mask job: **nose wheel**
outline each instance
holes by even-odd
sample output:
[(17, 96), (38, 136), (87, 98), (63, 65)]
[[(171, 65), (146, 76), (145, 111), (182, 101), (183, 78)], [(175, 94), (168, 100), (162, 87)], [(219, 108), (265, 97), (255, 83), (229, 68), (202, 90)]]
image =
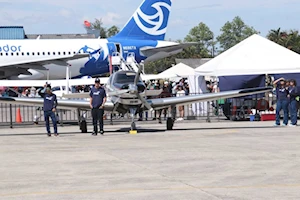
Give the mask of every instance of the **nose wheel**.
[(135, 122), (131, 122), (131, 131), (136, 131), (136, 126)]
[(134, 119), (135, 121), (135, 116), (137, 109), (138, 108), (133, 107), (129, 109), (131, 118), (131, 130), (128, 132), (131, 134), (137, 134), (136, 125)]

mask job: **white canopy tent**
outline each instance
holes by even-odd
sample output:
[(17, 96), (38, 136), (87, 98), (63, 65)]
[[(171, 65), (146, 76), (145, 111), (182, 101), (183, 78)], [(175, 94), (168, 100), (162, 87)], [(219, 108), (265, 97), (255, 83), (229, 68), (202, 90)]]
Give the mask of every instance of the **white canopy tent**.
[(195, 70), (191, 67), (182, 63), (178, 63), (180, 64), (175, 65), (159, 74), (159, 76), (165, 77), (169, 76), (178, 77), (182, 77), (186, 78), (191, 75), (193, 75), (195, 74)]
[(195, 69), (196, 74), (200, 75), (209, 76), (226, 76), (243, 75), (266, 74), (298, 73), (300, 72), (300, 55), (267, 39), (261, 36), (254, 34), (248, 38), (213, 59), (199, 67)]

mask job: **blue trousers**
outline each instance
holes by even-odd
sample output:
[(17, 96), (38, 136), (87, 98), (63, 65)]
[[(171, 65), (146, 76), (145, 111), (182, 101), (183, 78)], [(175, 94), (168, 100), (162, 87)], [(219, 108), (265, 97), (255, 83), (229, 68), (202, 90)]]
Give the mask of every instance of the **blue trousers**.
[(57, 133), (57, 125), (56, 116), (54, 112), (52, 111), (44, 111), (44, 116), (46, 124), (46, 129), (48, 134), (52, 133), (50, 131), (50, 124), (49, 117), (51, 118), (53, 125), (54, 129), (54, 133)]
[(282, 109), (284, 113), (283, 124), (287, 125), (288, 123), (288, 108), (289, 110), (288, 106), (289, 104), (288, 100), (277, 100), (276, 113), (276, 124), (279, 125), (280, 125), (280, 112)]
[(298, 110), (297, 106), (297, 102), (296, 100), (292, 100), (290, 103), (290, 111), (291, 121), (292, 125), (297, 125), (297, 114)]

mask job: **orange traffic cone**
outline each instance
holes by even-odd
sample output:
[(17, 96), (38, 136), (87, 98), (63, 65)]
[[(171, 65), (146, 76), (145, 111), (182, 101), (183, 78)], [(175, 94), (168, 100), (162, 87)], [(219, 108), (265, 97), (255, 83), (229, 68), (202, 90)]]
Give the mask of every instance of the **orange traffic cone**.
[(16, 123), (22, 123), (22, 118), (20, 108), (17, 109), (16, 118)]

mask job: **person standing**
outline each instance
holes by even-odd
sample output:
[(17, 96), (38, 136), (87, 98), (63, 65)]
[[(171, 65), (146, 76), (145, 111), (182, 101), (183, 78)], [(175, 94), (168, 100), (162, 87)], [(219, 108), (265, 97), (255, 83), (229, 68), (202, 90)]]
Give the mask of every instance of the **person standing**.
[(104, 113), (104, 106), (106, 102), (107, 98), (106, 96), (106, 92), (104, 88), (100, 86), (100, 80), (101, 79), (97, 78), (95, 80), (95, 86), (91, 89), (90, 94), (90, 108), (92, 109), (93, 127), (93, 131), (92, 135), (95, 136), (97, 136), (98, 132), (98, 120), (99, 122), (100, 130), (100, 134), (103, 135), (104, 133), (103, 117)]
[(289, 92), (287, 88), (286, 87), (286, 82), (284, 78), (280, 78), (273, 83), (276, 88), (277, 105), (276, 106), (276, 121), (275, 126), (280, 126), (280, 111), (283, 110), (284, 114), (283, 125), (281, 126), (287, 126), (288, 122), (288, 103), (289, 105), (288, 98)]
[(298, 96), (297, 85), (296, 80), (292, 80), (294, 79), (290, 80), (289, 95), (290, 99), (290, 108), (291, 124), (288, 126), (295, 127), (297, 126), (297, 111), (298, 113), (297, 102), (296, 97)]
[(53, 124), (54, 130), (54, 134), (55, 136), (59, 136), (57, 129), (57, 122), (55, 112), (56, 112), (57, 102), (57, 98), (55, 94), (53, 92), (52, 94), (51, 85), (47, 84), (44, 89), (39, 91), (39, 95), (44, 99), (43, 107), (45, 122), (46, 120), (46, 126), (47, 134), (50, 138), (51, 136), (50, 125), (49, 116), (51, 119)]
[[(169, 82), (165, 81), (164, 84), (162, 92), (159, 97), (160, 98), (168, 98), (172, 96), (172, 94), (170, 92)], [(158, 117), (160, 125), (162, 123), (161, 116), (163, 111), (164, 113), (164, 120), (166, 120), (167, 116), (167, 112), (168, 108), (166, 108), (158, 110), (158, 115), (159, 115)]]
[[(177, 121), (181, 121), (184, 120), (184, 111), (185, 113), (184, 109), (184, 105), (180, 105), (179, 107), (178, 105), (178, 108), (180, 116), (177, 120)], [(185, 95), (185, 91), (184, 91), (182, 86), (178, 85), (178, 91), (176, 95), (178, 97), (186, 96)]]

